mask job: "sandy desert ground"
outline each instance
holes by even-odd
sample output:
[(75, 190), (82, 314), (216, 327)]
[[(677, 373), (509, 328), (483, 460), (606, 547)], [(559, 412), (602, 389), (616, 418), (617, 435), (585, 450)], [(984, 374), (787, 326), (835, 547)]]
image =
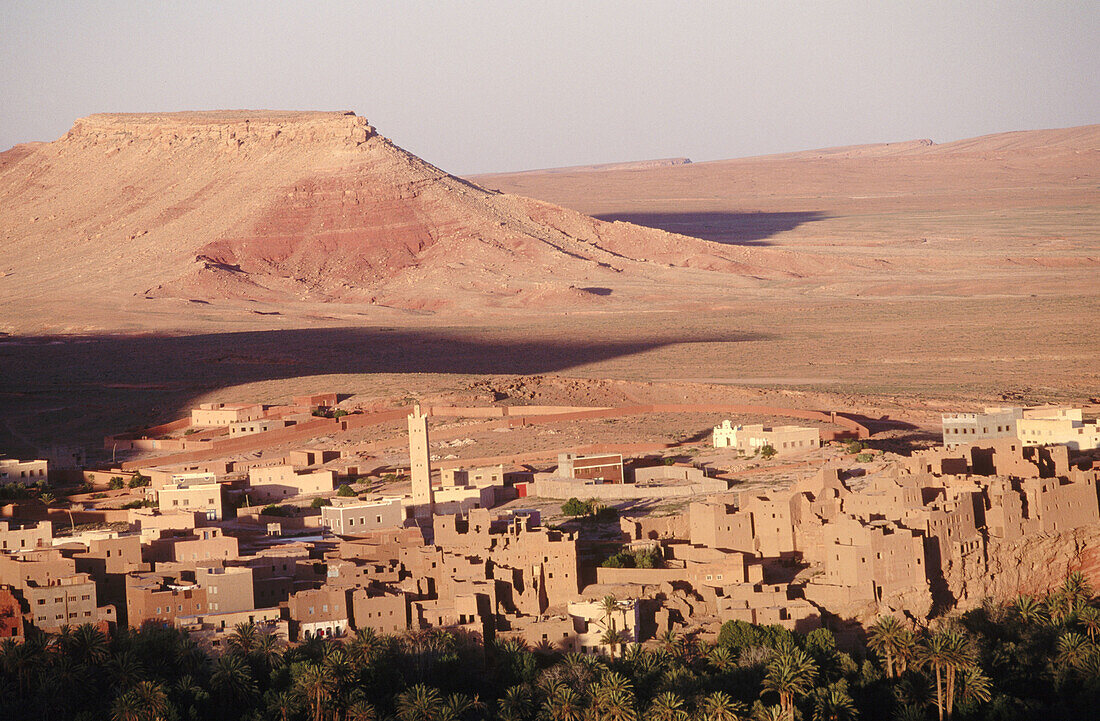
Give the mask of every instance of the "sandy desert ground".
[(170, 119), (94, 115), (56, 143), (20, 146), (0, 155), (0, 418), (9, 447), (70, 434), (82, 438), (174, 415), (200, 397), (269, 399), (301, 389), (387, 395), (461, 387), (488, 375), (543, 374), (653, 382), (679, 388), (709, 387), (814, 394), (815, 403), (839, 408), (966, 407), (986, 401), (1082, 401), (1099, 394), (1100, 126), (1007, 134), (941, 145), (917, 141), (706, 163), (656, 162), (457, 179), (406, 153), (354, 116), (327, 114), (241, 116), (201, 114)]

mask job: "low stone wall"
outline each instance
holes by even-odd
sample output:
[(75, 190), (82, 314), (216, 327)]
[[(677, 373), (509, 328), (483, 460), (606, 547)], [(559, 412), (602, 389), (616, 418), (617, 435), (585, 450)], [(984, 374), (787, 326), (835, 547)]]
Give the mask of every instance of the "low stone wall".
[(630, 568), (611, 568), (597, 567), (596, 572), (596, 583), (602, 585), (628, 584), (641, 585), (656, 585), (665, 582), (687, 581), (687, 573), (686, 569), (652, 569)]
[(530, 486), (529, 495), (546, 498), (563, 499), (573, 498), (605, 500), (609, 501), (682, 497), (726, 492), (730, 488), (727, 481), (716, 479), (685, 485), (596, 484), (589, 485), (570, 480), (544, 478), (535, 480)]

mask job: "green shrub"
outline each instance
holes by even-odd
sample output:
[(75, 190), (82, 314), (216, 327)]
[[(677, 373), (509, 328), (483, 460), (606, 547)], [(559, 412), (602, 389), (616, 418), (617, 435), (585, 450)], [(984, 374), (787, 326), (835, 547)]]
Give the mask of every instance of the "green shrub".
[(347, 415), (348, 415), (348, 411), (341, 409), (334, 411), (332, 416), (334, 419), (338, 419)]
[(124, 479), (120, 476), (114, 476), (109, 479), (108, 484), (108, 490), (121, 490), (124, 486)]
[(317, 497), (312, 500), (311, 505), (312, 508), (317, 509), (322, 507), (331, 505), (331, 501), (325, 498)]
[(561, 510), (563, 514), (574, 517), (588, 515), (591, 509), (587, 503), (579, 500), (578, 498), (572, 497), (561, 506)]
[(874, 458), (873, 454), (869, 453), (858, 453), (855, 459), (857, 462), (864, 463), (871, 462)]
[(356, 495), (356, 493), (347, 483), (341, 484), (337, 490), (337, 496), (342, 497), (352, 497)]
[(294, 506), (283, 506), (275, 504), (271, 504), (262, 508), (260, 514), (270, 516), (289, 517), (294, 515)]
[(845, 452), (849, 454), (856, 454), (861, 452), (865, 447), (863, 442), (856, 440), (851, 440), (846, 443), (845, 448)]
[(154, 501), (147, 499), (143, 499), (141, 500), (136, 500), (125, 503), (120, 507), (123, 509), (148, 508), (152, 508), (156, 507), (156, 503)]
[(765, 459), (769, 459), (778, 454), (775, 448), (769, 444), (764, 446), (760, 447), (759, 452), (761, 457)]
[(135, 488), (144, 487), (150, 485), (151, 480), (150, 478), (139, 473), (136, 473), (129, 482), (129, 488)]
[(622, 548), (599, 564), (607, 568), (634, 568), (653, 569), (663, 567), (663, 561), (659, 548), (630, 549)]

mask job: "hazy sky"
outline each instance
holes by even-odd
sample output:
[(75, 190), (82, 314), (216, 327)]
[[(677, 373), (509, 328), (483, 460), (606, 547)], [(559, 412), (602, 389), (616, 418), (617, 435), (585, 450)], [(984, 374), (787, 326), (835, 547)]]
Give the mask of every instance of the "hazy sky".
[(677, 156), (706, 160), (847, 144), (925, 138), (942, 141), (1001, 131), (1100, 123), (1100, 2), (1021, 2), (934, 1), (738, 2), (521, 2), (392, 1), (386, 2), (65, 2), (0, 0), (0, 150), (22, 141), (57, 139), (78, 117), (97, 112), (240, 108), (355, 110), (401, 146), (454, 173), (469, 173)]

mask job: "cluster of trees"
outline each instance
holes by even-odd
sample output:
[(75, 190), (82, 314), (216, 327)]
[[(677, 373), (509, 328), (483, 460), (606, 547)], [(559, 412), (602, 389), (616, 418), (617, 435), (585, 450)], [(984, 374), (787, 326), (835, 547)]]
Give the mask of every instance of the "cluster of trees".
[(121, 721), (229, 720), (396, 721), (675, 721), (917, 719), (1093, 719), (1100, 702), (1100, 614), (1082, 577), (1074, 575), (1046, 597), (1022, 597), (1009, 604), (993, 604), (922, 627), (885, 617), (867, 631), (868, 650), (854, 654), (840, 650), (832, 633), (823, 628), (804, 635), (773, 626), (727, 622), (716, 644), (697, 642), (671, 632), (646, 647), (633, 646), (615, 627), (615, 599), (606, 599), (607, 656), (564, 655), (545, 645), (533, 648), (513, 639), (482, 644), (477, 637), (436, 629), (397, 636), (379, 636), (366, 628), (344, 639), (313, 639), (289, 649), (249, 623), (236, 627), (219, 656), (209, 656), (178, 630), (152, 625), (107, 637), (91, 625), (48, 636), (31, 628), (25, 643), (0, 645), (0, 705), (4, 719), (110, 719)]
[(633, 549), (623, 548), (603, 561), (600, 566), (611, 568), (640, 568), (647, 569), (662, 568), (663, 560), (659, 547), (652, 547)]
[(599, 520), (614, 520), (618, 518), (618, 512), (614, 507), (608, 506), (595, 499), (590, 499), (583, 501), (573, 496), (561, 506), (561, 510), (564, 515), (575, 517), (587, 517)]
[(139, 473), (132, 475), (128, 482), (121, 476), (112, 476), (108, 481), (108, 490), (120, 490), (125, 487), (136, 488), (148, 486), (152, 482), (150, 478)]

